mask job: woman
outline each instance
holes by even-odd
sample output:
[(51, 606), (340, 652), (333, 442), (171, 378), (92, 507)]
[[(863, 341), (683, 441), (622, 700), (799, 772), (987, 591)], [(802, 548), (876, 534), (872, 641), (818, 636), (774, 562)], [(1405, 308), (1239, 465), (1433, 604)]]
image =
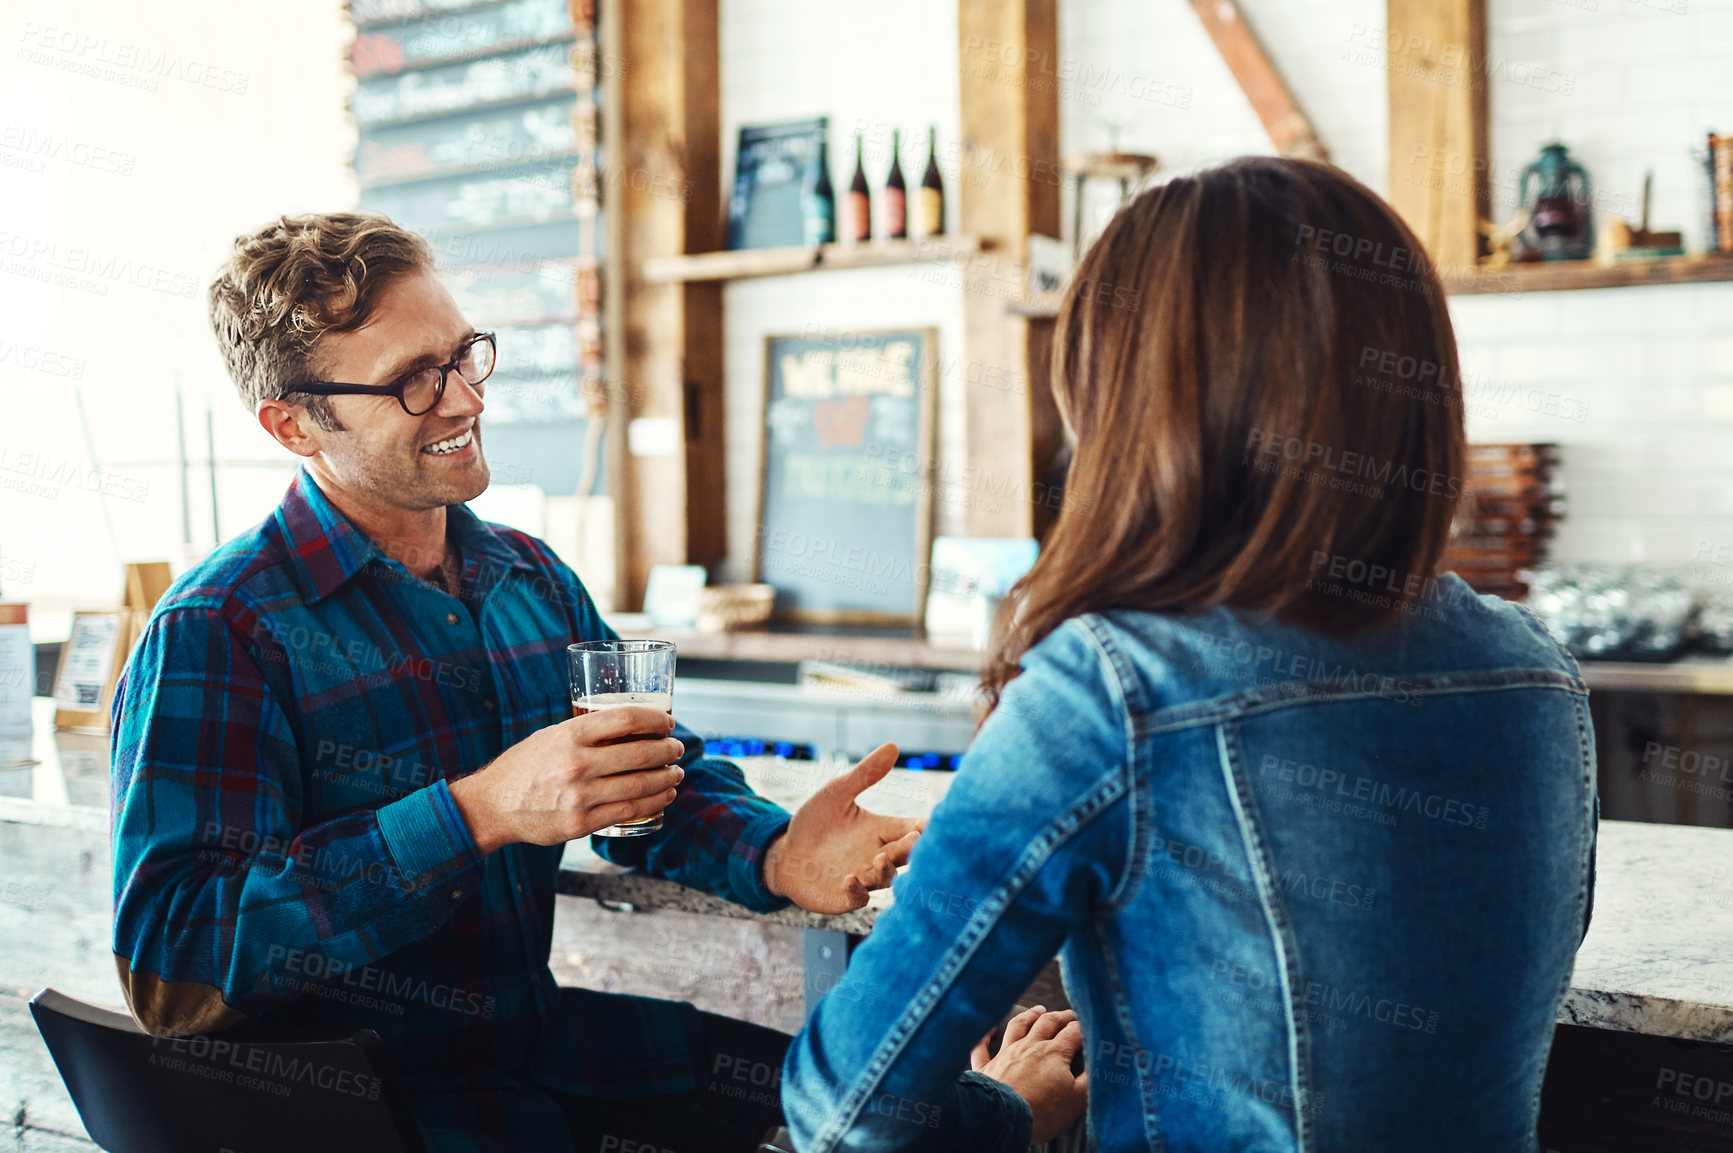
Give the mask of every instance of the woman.
[[(801, 1153), (890, 1149), (1021, 1150), (1060, 1131), (1086, 1106), (1092, 1139), (1104, 1151), (1530, 1150), (1553, 1023), (1588, 916), (1595, 804), (1587, 695), (1571, 659), (1526, 611), (1435, 573), (1462, 488), (1465, 449), (1456, 353), (1443, 291), (1413, 235), (1378, 197), (1336, 169), (1300, 161), (1246, 159), (1147, 191), (1117, 216), (1084, 259), (1057, 322), (1053, 385), (1075, 451), (1064, 513), (1002, 612), (985, 680), (994, 707), (895, 888), (895, 902), (791, 1049), (784, 1067), (784, 1107)], [(1058, 952), (1076, 1016), (1032, 1012), (1013, 1020), (998, 1057), (966, 1055)]]

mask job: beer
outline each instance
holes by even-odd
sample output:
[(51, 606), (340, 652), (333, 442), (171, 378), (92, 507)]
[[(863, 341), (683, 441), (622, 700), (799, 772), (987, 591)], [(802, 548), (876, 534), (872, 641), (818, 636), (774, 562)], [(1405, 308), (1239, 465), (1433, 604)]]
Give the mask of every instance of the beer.
[[(659, 708), (671, 716), (671, 693), (645, 693), (617, 692), (596, 694), (573, 701), (573, 717), (580, 717), (609, 708), (636, 706), (640, 707)], [(655, 739), (665, 734), (645, 734), (625, 737), (620, 740)]]
[[(572, 709), (574, 718), (610, 708), (637, 706), (661, 709), (671, 717), (671, 693), (642, 693), (619, 692), (596, 694), (573, 702)], [(598, 831), (593, 835), (614, 836), (633, 836), (646, 834), (660, 830), (663, 826), (663, 817), (659, 814), (634, 821), (623, 822)], [(600, 743), (612, 745), (638, 741), (662, 739), (667, 734), (650, 733), (629, 735)]]
[[(671, 716), (676, 657), (675, 645), (667, 641), (616, 639), (579, 642), (567, 646), (570, 693), (575, 718), (603, 709), (636, 706), (659, 709)], [(652, 833), (664, 827), (661, 813), (652, 817), (626, 822), (595, 831), (598, 836), (637, 836)], [(666, 733), (633, 734), (610, 742), (661, 739)]]

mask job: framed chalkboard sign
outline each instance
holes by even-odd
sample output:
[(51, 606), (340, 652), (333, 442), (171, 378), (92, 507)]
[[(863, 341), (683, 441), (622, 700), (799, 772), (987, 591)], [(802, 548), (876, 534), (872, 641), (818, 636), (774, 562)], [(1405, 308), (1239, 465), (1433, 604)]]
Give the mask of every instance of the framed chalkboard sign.
[(931, 529), (931, 473), (937, 330), (914, 329), (863, 333), (767, 337), (767, 373), (764, 452), (754, 578), (777, 588), (776, 615), (785, 619), (855, 623), (919, 623), (924, 611)]

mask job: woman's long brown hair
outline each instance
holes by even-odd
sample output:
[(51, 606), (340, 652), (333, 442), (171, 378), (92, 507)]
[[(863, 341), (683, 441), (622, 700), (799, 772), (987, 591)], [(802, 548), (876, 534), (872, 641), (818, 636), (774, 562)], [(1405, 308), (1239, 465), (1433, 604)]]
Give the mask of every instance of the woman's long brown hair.
[(1061, 308), (1055, 330), (1052, 382), (1057, 405), (1075, 444), (1064, 506), (1033, 568), (1011, 591), (1000, 609), (983, 682), (993, 706), (1029, 649), (1070, 617), (1115, 607), (1181, 613), (1221, 606), (1263, 610), (1322, 631), (1348, 632), (1398, 612), (1435, 571), (1462, 488), (1465, 443), (1455, 342), (1441, 285), (1413, 234), (1378, 196), (1339, 170), (1313, 162), (1249, 157), (1147, 190), (1119, 213), (1084, 257)]

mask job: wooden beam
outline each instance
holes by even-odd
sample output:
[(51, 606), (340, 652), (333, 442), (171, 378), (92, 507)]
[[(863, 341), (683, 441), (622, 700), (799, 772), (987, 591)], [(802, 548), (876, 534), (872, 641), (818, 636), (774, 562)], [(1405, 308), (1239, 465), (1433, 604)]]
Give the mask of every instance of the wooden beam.
[(1263, 48), (1235, 0), (1192, 0), (1193, 9), (1247, 98), (1280, 155), (1328, 162), (1327, 150)]
[[(723, 283), (687, 283), (683, 288), (683, 411), (681, 420), (685, 455), (685, 563), (708, 565), (721, 563), (727, 556), (725, 452)], [(721, 168), (719, 0), (682, 0), (685, 79), (683, 181), (686, 252), (712, 252), (724, 247), (726, 240)], [(651, 510), (643, 531), (654, 532), (655, 510)]]
[[(618, 564), (615, 608), (638, 607), (652, 564), (719, 561), (725, 548), (722, 424), (721, 284), (653, 284), (642, 275), (645, 260), (715, 249), (721, 245), (719, 79), (716, 0), (621, 0), (601, 6), (603, 48), (615, 63), (604, 71), (603, 148), (607, 163), (603, 180), (605, 361), (611, 400), (609, 437), (610, 489), (614, 496)], [(634, 439), (648, 453), (633, 456)]]
[[(965, 527), (971, 536), (1027, 537), (1034, 533), (1037, 476), (1053, 451), (1050, 393), (1031, 386), (1030, 336), (1026, 320), (1005, 308), (1006, 296), (1020, 293), (1025, 240), (1032, 231), (1059, 236), (1062, 171), (1058, 143), (1058, 60), (1056, 0), (959, 0), (961, 161), (957, 193), (960, 232), (980, 239), (983, 252), (963, 262), (965, 362), (972, 367), (963, 379), (986, 379), (990, 384), (965, 384), (966, 465), (1002, 499), (967, 501)], [(1021, 390), (1002, 387), (1006, 379), (1024, 382)]]
[(1488, 152), (1485, 0), (1387, 0), (1386, 43), (1372, 47), (1386, 52), (1388, 72), (1389, 134), (1387, 198), (1417, 234), (1444, 276), (1461, 276), (1474, 269), (1484, 248), (1477, 224), (1489, 211), (1487, 172)]

